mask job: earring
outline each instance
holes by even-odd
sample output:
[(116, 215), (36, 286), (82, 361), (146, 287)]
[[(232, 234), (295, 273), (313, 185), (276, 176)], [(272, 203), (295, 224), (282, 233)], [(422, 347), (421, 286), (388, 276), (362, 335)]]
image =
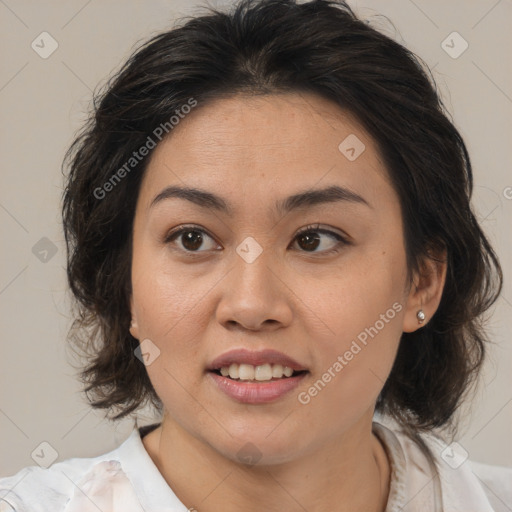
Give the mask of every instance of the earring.
[(420, 309), (419, 311), (418, 309), (417, 315), (418, 323), (421, 324), (423, 323), (425, 319), (425, 315), (422, 309)]

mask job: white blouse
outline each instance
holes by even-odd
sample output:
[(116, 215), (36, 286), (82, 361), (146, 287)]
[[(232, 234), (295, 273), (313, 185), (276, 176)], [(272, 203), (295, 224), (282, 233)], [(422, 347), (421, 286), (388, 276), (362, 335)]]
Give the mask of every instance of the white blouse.
[[(27, 467), (12, 476), (0, 479), (0, 512), (121, 512), (193, 512), (197, 504), (188, 508), (179, 500), (158, 470), (143, 445), (141, 437), (158, 425), (133, 430), (127, 440), (111, 452), (92, 458), (73, 458), (55, 463), (47, 469), (36, 466)], [(416, 443), (391, 425), (375, 419), (373, 430), (385, 447), (391, 466), (391, 480), (389, 497), (386, 512), (512, 512), (512, 469), (471, 462), (433, 436), (422, 436), (432, 451), (437, 462), (437, 471), (433, 470)]]

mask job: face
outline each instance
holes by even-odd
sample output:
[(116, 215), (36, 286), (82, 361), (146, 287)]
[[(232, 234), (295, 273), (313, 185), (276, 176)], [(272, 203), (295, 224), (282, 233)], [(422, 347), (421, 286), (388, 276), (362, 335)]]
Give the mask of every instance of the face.
[[(267, 463), (287, 461), (312, 452), (348, 433), (368, 427), (377, 398), (390, 371), (406, 320), (408, 288), (400, 204), (374, 142), (354, 119), (327, 100), (314, 95), (278, 94), (261, 97), (235, 96), (195, 108), (154, 151), (141, 186), (134, 223), (131, 306), (133, 321), (131, 333), (142, 342), (150, 355), (146, 369), (170, 421), (233, 461), (246, 442), (253, 443)], [(260, 381), (243, 379), (269, 378), (269, 371), (281, 375), (278, 364), (294, 366), (285, 356), (296, 362), (293, 376)], [(168, 187), (195, 188), (210, 195), (199, 198), (170, 191)], [(219, 367), (233, 365), (230, 376), (221, 377)], [(238, 360), (239, 379), (235, 381)]]

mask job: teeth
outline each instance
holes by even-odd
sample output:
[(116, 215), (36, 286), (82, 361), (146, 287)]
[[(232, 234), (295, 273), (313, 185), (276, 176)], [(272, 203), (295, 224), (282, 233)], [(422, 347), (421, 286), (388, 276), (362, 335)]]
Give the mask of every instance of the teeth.
[(263, 364), (265, 365), (256, 366), (254, 371), (255, 379), (255, 380), (260, 381), (264, 381), (271, 380), (272, 376), (272, 369), (270, 364)]
[(274, 378), (292, 377), (293, 369), (289, 367), (278, 364), (266, 364), (255, 366), (247, 364), (240, 364), (232, 363), (228, 368), (227, 366), (220, 368), (221, 375), (233, 379), (245, 380), (268, 381)]
[(230, 365), (228, 369), (229, 376), (234, 379), (238, 379), (239, 377), (239, 365), (234, 363)]
[(283, 366), (279, 364), (275, 364), (277, 365), (272, 365), (272, 377), (281, 378), (283, 375)]
[(254, 366), (246, 364), (240, 364), (239, 367), (238, 371), (238, 375), (240, 380), (254, 380), (255, 373), (255, 369)]
[(293, 370), (289, 367), (285, 367), (283, 371), (283, 372), (286, 377), (290, 377), (293, 373)]

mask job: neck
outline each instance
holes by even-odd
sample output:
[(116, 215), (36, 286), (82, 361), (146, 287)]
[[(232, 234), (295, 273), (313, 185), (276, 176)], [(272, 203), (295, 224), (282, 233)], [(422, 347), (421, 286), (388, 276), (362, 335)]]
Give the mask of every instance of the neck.
[(169, 485), (177, 496), (186, 506), (199, 512), (211, 512), (221, 510), (228, 512), (267, 510), (271, 512), (283, 510), (317, 512), (328, 510), (340, 512), (383, 512), (386, 507), (389, 484), (389, 469), (386, 454), (378, 439), (371, 433), (371, 420), (356, 426), (337, 439), (330, 440), (299, 458), (279, 464), (247, 465), (223, 456), (209, 445), (192, 436), (167, 415), (159, 428), (144, 437), (143, 443), (150, 456)]

